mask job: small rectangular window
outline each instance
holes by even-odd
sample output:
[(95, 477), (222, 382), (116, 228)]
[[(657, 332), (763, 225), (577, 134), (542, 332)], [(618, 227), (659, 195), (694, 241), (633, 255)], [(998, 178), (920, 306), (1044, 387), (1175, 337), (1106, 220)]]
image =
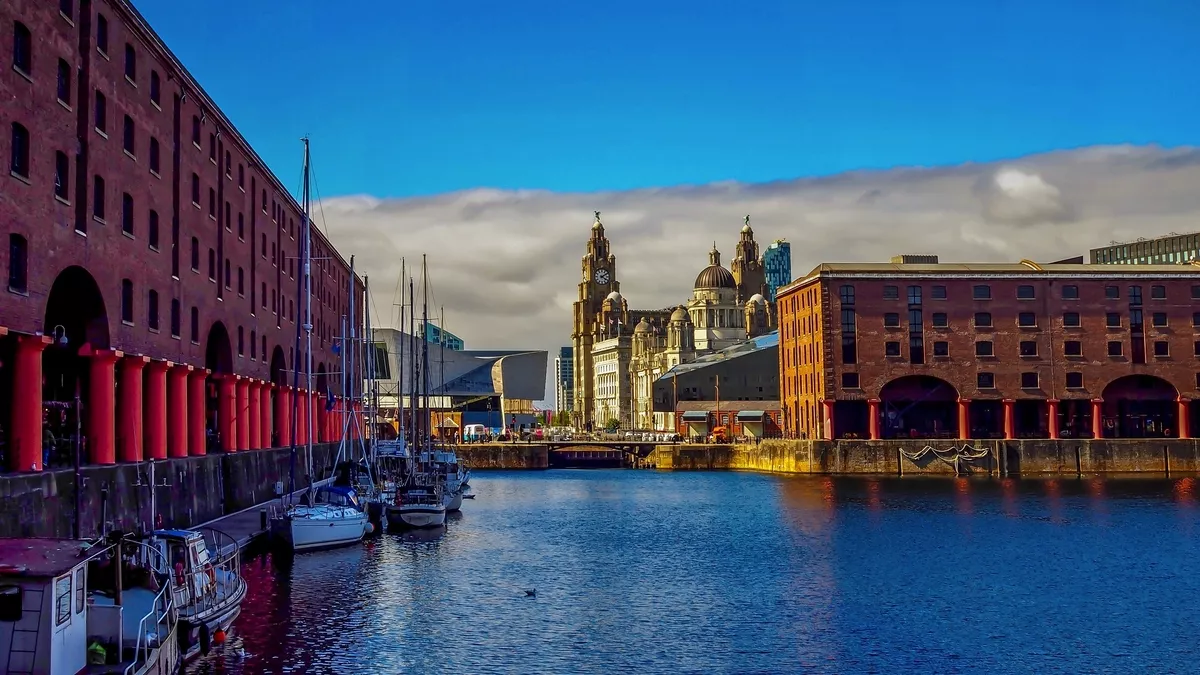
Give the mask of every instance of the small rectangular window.
[(105, 217), (105, 186), (104, 179), (96, 174), (93, 181), (93, 217), (99, 220), (103, 221)]
[(150, 248), (157, 250), (159, 247), (159, 217), (157, 211), (150, 209), (148, 219), (148, 244)]
[(1026, 389), (1037, 389), (1039, 386), (1039, 374), (1036, 372), (1021, 372), (1021, 388)]
[(922, 304), (922, 287), (913, 285), (907, 287), (907, 300), (909, 305), (917, 305)]
[(22, 235), (10, 232), (9, 239), (8, 280), (8, 289), (20, 293), (25, 293), (28, 289), (28, 240)]
[(1069, 372), (1065, 374), (1066, 383), (1066, 387), (1072, 389), (1078, 389), (1083, 387), (1083, 374), (1078, 372)]
[(987, 300), (991, 299), (991, 290), (989, 285), (974, 285), (972, 291), (972, 296), (974, 300)]
[(122, 320), (127, 323), (132, 324), (134, 320), (134, 306), (133, 285), (131, 279), (123, 279), (121, 285), (122, 290), (121, 297), (121, 312)]
[(20, 22), (14, 22), (13, 67), (28, 77), (32, 74), (32, 54), (33, 44), (31, 32), (27, 26)]
[(1019, 352), (1021, 357), (1036, 357), (1038, 354), (1038, 343), (1034, 340), (1029, 340), (1019, 342)]
[(1194, 344), (1194, 355), (1198, 357), (1200, 357), (1200, 341), (1195, 341)]
[(933, 344), (933, 357), (944, 357), (948, 356), (948, 341), (935, 341)]
[(1082, 343), (1079, 341), (1066, 341), (1064, 344), (1064, 352), (1065, 356), (1082, 356)]
[(896, 341), (889, 341), (885, 343), (885, 356), (890, 357), (899, 357), (901, 353), (901, 349), (900, 342)]
[(1154, 356), (1159, 357), (1165, 357), (1169, 356), (1169, 345), (1167, 341), (1154, 341)]
[(1192, 318), (1192, 323), (1193, 327), (1200, 327), (1200, 312), (1194, 312)]
[(1074, 300), (1079, 299), (1079, 290), (1077, 285), (1064, 285), (1062, 288), (1062, 299), (1067, 300)]
[(839, 299), (841, 304), (848, 305), (854, 304), (855, 298), (854, 286), (850, 285), (843, 285), (839, 287)]
[(134, 206), (132, 196), (128, 193), (123, 193), (122, 198), (122, 231), (127, 234), (134, 235)]
[(900, 325), (899, 313), (884, 313), (884, 328), (898, 328)]
[(974, 323), (976, 328), (992, 327), (993, 326), (991, 313), (987, 312), (976, 312), (974, 316)]
[(96, 41), (97, 49), (102, 53), (108, 54), (108, 23), (106, 17), (102, 14), (97, 14)]
[(1151, 285), (1151, 299), (1166, 299), (1166, 287), (1162, 285)]
[(1106, 328), (1120, 328), (1122, 324), (1121, 321), (1121, 314), (1114, 312), (1108, 312), (1106, 315)]
[(55, 625), (60, 626), (68, 622), (71, 618), (72, 586), (72, 576), (69, 574), (55, 579)]
[(95, 129), (103, 134), (106, 134), (106, 98), (103, 93), (96, 91), (95, 96), (94, 123)]
[(125, 65), (124, 63), (125, 77), (132, 82), (136, 82), (136, 52), (132, 44), (126, 43), (125, 48)]
[(1120, 299), (1120, 294), (1119, 287), (1114, 285), (1110, 285), (1105, 287), (1105, 298), (1111, 300)]
[(152, 69), (150, 79), (150, 100), (157, 106), (161, 106), (161, 82), (159, 73), (155, 70)]
[(1156, 312), (1152, 314), (1152, 325), (1155, 327), (1167, 327), (1168, 323), (1166, 312)]
[(71, 66), (64, 60), (60, 58), (58, 62), (57, 81), (57, 98), (65, 104), (69, 105), (71, 101)]
[(10, 169), (12, 173), (27, 179), (30, 174), (30, 136), (28, 130), (21, 124), (14, 122), (11, 126), (11, 156)]
[(948, 328), (948, 317), (946, 313), (940, 312), (936, 312), (932, 314), (932, 327), (937, 328)]
[(1017, 299), (1035, 299), (1035, 290), (1033, 285), (1019, 285), (1017, 289)]
[(1196, 300), (1200, 300), (1200, 285), (1193, 285), (1191, 288), (1191, 299)]
[(859, 374), (848, 372), (842, 374), (842, 388), (857, 389), (859, 386)]
[(156, 331), (160, 329), (159, 318), (158, 295), (157, 291), (151, 289), (148, 293), (148, 326), (150, 330)]
[(1063, 314), (1063, 323), (1064, 327), (1081, 327), (1081, 318), (1079, 312), (1067, 312)]
[(931, 287), (931, 298), (937, 300), (942, 300), (947, 299), (947, 291), (946, 286), (940, 285), (936, 285)]
[(1123, 343), (1120, 341), (1107, 341), (1107, 355), (1110, 357), (1118, 357), (1122, 356), (1123, 350)]
[(69, 200), (69, 181), (70, 167), (67, 155), (60, 151), (55, 152), (55, 181), (54, 192), (55, 196), (63, 200)]
[(123, 119), (123, 147), (126, 152), (132, 155), (136, 155), (135, 130), (134, 122), (129, 115), (125, 115)]
[(1031, 312), (1020, 312), (1018, 315), (1018, 327), (1036, 327), (1037, 323), (1035, 313)]
[(994, 356), (993, 341), (977, 341), (975, 344), (975, 355), (978, 357), (990, 357)]
[(990, 372), (979, 372), (977, 375), (977, 388), (982, 389), (994, 389), (995, 385), (994, 380), (994, 374)]
[(897, 286), (888, 285), (884, 286), (883, 293), (883, 300), (895, 300), (899, 298), (899, 292)]

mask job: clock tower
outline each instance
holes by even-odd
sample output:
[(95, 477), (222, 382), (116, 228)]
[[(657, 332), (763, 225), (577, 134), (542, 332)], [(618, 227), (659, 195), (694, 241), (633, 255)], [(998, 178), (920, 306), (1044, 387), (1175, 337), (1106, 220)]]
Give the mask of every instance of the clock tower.
[(578, 298), (573, 307), (573, 327), (572, 336), (575, 392), (573, 411), (573, 423), (577, 430), (587, 430), (595, 427), (596, 422), (593, 418), (593, 365), (591, 357), (591, 350), (596, 337), (601, 331), (603, 302), (610, 293), (619, 292), (620, 285), (616, 278), (616, 257), (611, 253), (600, 217), (601, 213), (597, 210), (581, 267), (582, 277), (578, 286)]

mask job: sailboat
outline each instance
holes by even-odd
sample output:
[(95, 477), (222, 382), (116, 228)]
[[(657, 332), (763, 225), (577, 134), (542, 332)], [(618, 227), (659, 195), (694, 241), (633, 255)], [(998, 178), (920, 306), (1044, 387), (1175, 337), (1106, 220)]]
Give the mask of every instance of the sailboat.
[[(424, 447), (419, 461), (410, 455), (407, 464), (408, 470), (404, 482), (396, 487), (392, 503), (386, 506), (385, 511), (388, 525), (393, 528), (421, 528), (438, 527), (445, 524), (446, 512), (443, 483), (431, 469), (427, 459), (430, 453), (429, 404), (430, 385), (429, 377), (428, 340), (421, 340), (421, 359), (419, 365), (414, 353), (413, 369), (417, 376), (412, 379), (412, 408), (411, 427), (414, 447)], [(428, 292), (427, 269), (423, 258), (422, 268), (423, 296), (423, 321), (428, 322)], [(413, 301), (412, 284), (410, 279), (410, 301)]]
[[(430, 470), (437, 474), (437, 478), (443, 487), (443, 499), (448, 513), (460, 511), (467, 486), (469, 471), (452, 446), (447, 444), (443, 435), (445, 427), (439, 413), (438, 439), (440, 447), (422, 457), (423, 461), (428, 463)], [(440, 379), (442, 383), (443, 395), (445, 395), (445, 341), (444, 337), (439, 340), (439, 362), (441, 370)], [(445, 310), (442, 306), (439, 315), (439, 334), (445, 334)]]
[[(304, 454), (311, 483), (303, 504), (289, 504), (271, 520), (271, 530), (278, 540), (296, 552), (345, 546), (359, 542), (372, 527), (352, 485), (327, 485), (314, 489), (312, 460), (313, 414), (305, 415), (306, 427)], [(307, 391), (313, 391), (312, 347), (312, 323), (310, 181), (310, 155), (309, 140), (305, 137), (304, 142), (304, 172), (302, 233), (302, 274), (299, 291), (305, 299), (304, 320), (297, 333), (298, 348), (302, 329), (305, 339), (303, 347)], [(292, 417), (293, 423), (292, 446), (293, 453), (292, 482), (294, 487), (295, 431), (299, 416), (297, 412), (300, 397), (295, 397)], [(350, 308), (354, 308), (353, 295), (354, 274), (352, 257), (350, 278), (351, 290)], [(294, 384), (299, 385), (299, 370), (294, 368)], [(346, 369), (342, 368), (344, 379)]]

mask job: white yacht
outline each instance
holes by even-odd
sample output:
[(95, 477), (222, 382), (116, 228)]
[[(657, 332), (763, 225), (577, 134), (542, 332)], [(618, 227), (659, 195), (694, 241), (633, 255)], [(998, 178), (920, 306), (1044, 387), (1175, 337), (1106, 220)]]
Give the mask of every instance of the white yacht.
[(336, 486), (325, 486), (316, 489), (314, 499), (306, 503), (288, 506), (272, 523), (272, 533), (296, 552), (333, 548), (357, 543), (372, 529), (366, 512), (362, 509), (352, 488)]

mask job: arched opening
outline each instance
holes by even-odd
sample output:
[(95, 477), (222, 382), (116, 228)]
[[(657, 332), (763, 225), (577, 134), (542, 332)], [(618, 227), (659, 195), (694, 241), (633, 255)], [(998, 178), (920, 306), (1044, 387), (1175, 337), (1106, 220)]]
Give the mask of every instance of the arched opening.
[(286, 372), (287, 368), (285, 356), (282, 347), (277, 345), (272, 351), (269, 374), (270, 380), (273, 384), (280, 385), (285, 385), (289, 384), (286, 380)]
[(953, 438), (957, 436), (957, 406), (958, 392), (951, 384), (938, 378), (922, 375), (911, 375), (898, 378), (887, 383), (880, 392), (880, 430), (883, 438)]
[[(229, 334), (222, 322), (218, 321), (211, 325), (206, 339), (205, 356), (205, 367), (214, 375), (233, 373), (233, 364), (232, 347)], [(219, 403), (218, 384), (215, 377), (210, 377), (206, 386), (205, 403), (206, 439), (209, 453), (221, 449), (223, 440), (230, 440), (220, 438), (218, 420), (218, 407)]]
[(1169, 438), (1178, 436), (1178, 392), (1172, 384), (1161, 378), (1152, 375), (1138, 374), (1120, 377), (1108, 384), (1102, 392), (1102, 430), (1104, 438)]
[(104, 298), (94, 277), (82, 267), (72, 265), (58, 274), (50, 290), (44, 315), (43, 333), (52, 338), (52, 342), (43, 353), (43, 385), (44, 425), (43, 459), (48, 467), (74, 465), (73, 440), (78, 429), (76, 399), (86, 408), (88, 401), (89, 360), (78, 353), (87, 344), (94, 350), (108, 349), (110, 345), (109, 323)]

